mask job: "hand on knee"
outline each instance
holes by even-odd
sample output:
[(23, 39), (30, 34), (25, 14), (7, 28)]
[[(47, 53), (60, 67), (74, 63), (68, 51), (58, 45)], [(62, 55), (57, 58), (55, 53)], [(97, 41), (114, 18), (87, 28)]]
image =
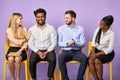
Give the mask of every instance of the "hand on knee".
[(95, 62), (91, 59), (89, 59), (88, 63), (91, 64), (93, 64)]
[(102, 64), (100, 60), (99, 59), (95, 59), (95, 64), (97, 65)]

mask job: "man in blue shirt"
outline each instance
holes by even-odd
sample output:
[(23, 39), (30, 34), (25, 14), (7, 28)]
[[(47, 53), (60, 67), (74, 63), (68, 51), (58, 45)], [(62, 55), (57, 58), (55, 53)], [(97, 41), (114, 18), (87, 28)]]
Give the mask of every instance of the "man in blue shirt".
[(65, 12), (65, 20), (66, 24), (60, 27), (59, 26), (58, 33), (58, 44), (61, 49), (62, 49), (62, 53), (60, 54), (58, 58), (59, 64), (60, 69), (62, 74), (62, 80), (69, 80), (69, 78), (67, 72), (66, 64), (65, 64), (66, 62), (71, 60), (75, 60), (80, 62), (80, 66), (78, 72), (77, 80), (83, 80), (83, 78), (87, 64), (87, 59), (86, 55), (81, 52), (80, 50), (83, 46), (84, 48), (85, 43), (85, 39), (84, 30), (81, 26), (75, 24), (76, 14), (73, 10), (69, 10)]

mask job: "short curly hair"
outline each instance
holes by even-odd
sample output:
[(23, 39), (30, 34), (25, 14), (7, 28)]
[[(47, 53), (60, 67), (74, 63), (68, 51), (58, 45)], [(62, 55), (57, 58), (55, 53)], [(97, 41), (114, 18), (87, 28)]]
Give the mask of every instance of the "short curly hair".
[(35, 10), (34, 13), (35, 17), (38, 13), (43, 13), (46, 17), (47, 12), (42, 8), (38, 8), (40, 9)]

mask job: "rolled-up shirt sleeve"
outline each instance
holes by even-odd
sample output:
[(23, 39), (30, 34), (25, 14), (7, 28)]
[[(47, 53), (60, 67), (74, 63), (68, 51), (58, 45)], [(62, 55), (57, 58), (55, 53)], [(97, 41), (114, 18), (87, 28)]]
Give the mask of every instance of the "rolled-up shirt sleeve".
[(48, 49), (49, 52), (53, 51), (57, 43), (57, 34), (54, 28), (53, 28), (52, 32), (50, 36), (51, 44), (49, 48)]
[(31, 32), (31, 36), (28, 41), (28, 47), (33, 51), (36, 53), (39, 49), (36, 48), (34, 44), (34, 38), (32, 33)]
[(75, 41), (75, 46), (79, 47), (83, 47), (84, 46), (86, 41), (85, 38), (85, 32), (83, 28), (81, 28), (81, 33), (79, 39), (79, 40), (74, 39)]
[(109, 43), (108, 48), (104, 50), (104, 53), (107, 54), (111, 53), (113, 51), (115, 43), (115, 34), (113, 32), (110, 37), (110, 39)]
[(61, 29), (62, 28), (58, 29), (58, 45), (63, 48), (66, 47), (68, 46), (66, 44), (70, 41), (64, 41), (63, 43), (63, 38), (61, 30)]

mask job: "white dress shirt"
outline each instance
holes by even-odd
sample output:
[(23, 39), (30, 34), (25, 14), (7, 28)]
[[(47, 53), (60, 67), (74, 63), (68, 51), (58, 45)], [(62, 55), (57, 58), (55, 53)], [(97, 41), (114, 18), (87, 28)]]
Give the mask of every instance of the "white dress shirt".
[(49, 52), (53, 51), (57, 43), (57, 34), (53, 26), (49, 25), (50, 24), (45, 24), (45, 27), (42, 29), (40, 29), (37, 25), (37, 24), (33, 26), (28, 30), (31, 31), (31, 36), (28, 42), (28, 45), (31, 50), (35, 52), (37, 52), (39, 50), (48, 50)]
[(112, 52), (114, 48), (115, 42), (115, 36), (114, 32), (110, 29), (104, 34), (103, 35), (103, 31), (101, 32), (100, 43), (101, 44), (95, 43), (96, 36), (99, 30), (99, 29), (98, 27), (94, 33), (94, 34), (92, 42), (92, 46), (96, 47), (97, 49), (102, 51), (106, 54), (108, 54)]

